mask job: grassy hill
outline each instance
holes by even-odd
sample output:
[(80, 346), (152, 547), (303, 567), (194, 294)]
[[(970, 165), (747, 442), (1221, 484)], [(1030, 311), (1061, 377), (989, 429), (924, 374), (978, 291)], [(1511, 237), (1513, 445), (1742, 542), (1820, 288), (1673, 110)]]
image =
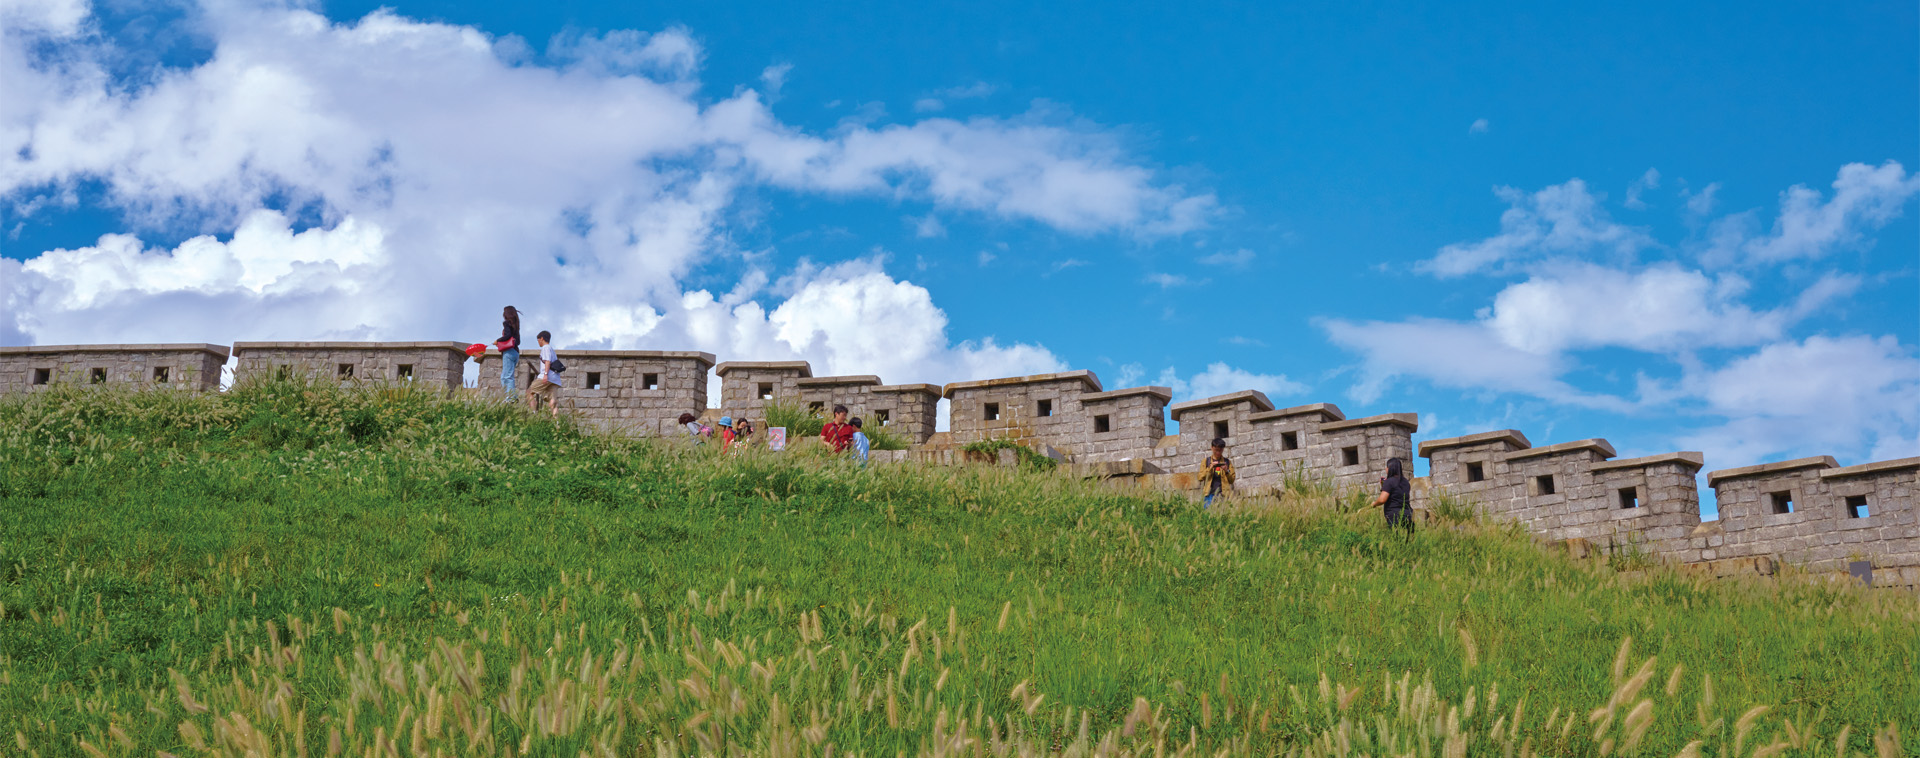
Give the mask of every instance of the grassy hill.
[(596, 436), (504, 406), (445, 400), (414, 392), (263, 383), (220, 395), (62, 391), (0, 400), (0, 743), (27, 755), (307, 755), (944, 754), (1659, 755), (1898, 755), (1920, 722), (1920, 614), (1912, 597), (1809, 584), (1710, 583), (1658, 569), (1630, 574), (1553, 555), (1508, 529), (1464, 523), (1398, 537), (1333, 494), (1304, 486), (1284, 498), (1206, 514), (1181, 498), (1109, 490), (1058, 475), (985, 469), (857, 468), (804, 455), (717, 456), (712, 448)]

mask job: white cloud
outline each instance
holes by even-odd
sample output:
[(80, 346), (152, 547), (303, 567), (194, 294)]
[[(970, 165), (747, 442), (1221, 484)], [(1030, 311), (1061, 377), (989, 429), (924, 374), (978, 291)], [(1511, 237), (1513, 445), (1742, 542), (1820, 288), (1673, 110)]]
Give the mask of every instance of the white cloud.
[(1803, 258), (1819, 258), (1839, 248), (1859, 244), (1864, 232), (1878, 229), (1899, 216), (1906, 202), (1920, 191), (1920, 175), (1908, 176), (1900, 163), (1889, 161), (1876, 168), (1857, 162), (1842, 166), (1833, 184), (1833, 197), (1824, 199), (1819, 191), (1798, 184), (1781, 193), (1780, 211), (1770, 234), (1746, 241), (1744, 251), (1751, 261), (1767, 263)]
[(1422, 378), (1438, 386), (1472, 391), (1521, 393), (1584, 407), (1623, 409), (1631, 404), (1616, 398), (1583, 393), (1559, 378), (1572, 367), (1571, 361), (1557, 353), (1543, 354), (1522, 350), (1506, 343), (1495, 330), (1482, 323), (1417, 318), (1396, 322), (1325, 319), (1316, 322), (1334, 344), (1360, 355), (1360, 379), (1347, 393), (1364, 404), (1377, 400), (1396, 379), (1407, 377)]
[(1705, 217), (1713, 211), (1721, 185), (1717, 182), (1710, 183), (1697, 194), (1683, 188), (1681, 195), (1685, 200), (1687, 213), (1696, 217)]
[(945, 237), (947, 232), (945, 227), (933, 213), (920, 217), (908, 217), (914, 227), (916, 236), (920, 238), (936, 238)]
[(937, 112), (945, 109), (945, 105), (942, 100), (935, 98), (922, 98), (915, 101), (913, 105), (913, 111), (920, 113)]
[(1156, 285), (1163, 289), (1184, 286), (1197, 283), (1183, 275), (1158, 272), (1145, 276), (1144, 282)]
[(1495, 194), (1511, 206), (1501, 216), (1501, 233), (1476, 242), (1451, 244), (1443, 247), (1433, 259), (1416, 264), (1419, 270), (1443, 277), (1454, 277), (1491, 270), (1504, 271), (1535, 259), (1600, 253), (1619, 260), (1630, 260), (1638, 251), (1654, 244), (1644, 231), (1614, 222), (1582, 180), (1576, 179), (1529, 194), (1511, 187), (1496, 187)]
[(66, 37), (78, 33), (90, 15), (88, 3), (84, 0), (9, 0), (0, 4), (0, 33), (12, 30), (27, 32), (35, 32), (53, 37)]
[(1588, 264), (1567, 264), (1546, 275), (1537, 275), (1524, 282), (1510, 285), (1497, 294), (1487, 324), (1508, 347), (1539, 354), (1609, 347), (1664, 353), (1700, 348), (1751, 345), (1779, 338), (1787, 327), (1825, 303), (1858, 287), (1857, 277), (1831, 276), (1821, 279), (1791, 305), (1758, 313), (1737, 300), (1749, 287), (1745, 280), (1729, 273), (1714, 277), (1666, 263), (1633, 272)]
[(1920, 455), (1920, 360), (1891, 336), (1810, 337), (1802, 341), (1776, 342), (1714, 370), (1701, 372), (1686, 379), (1687, 390), (1703, 400), (1708, 413), (1726, 418), (1726, 423), (1683, 435), (1682, 444), (1711, 453), (1716, 466), (1740, 466), (1767, 460), (1770, 456), (1816, 451), (1874, 460)]
[[(720, 297), (682, 284), (709, 263), (748, 257), (730, 244), (729, 213), (742, 189), (763, 182), (799, 191), (866, 196), (1046, 225), (1075, 234), (1165, 235), (1204, 225), (1214, 200), (1166, 183), (1128, 156), (1109, 132), (1048, 110), (1012, 118), (938, 119), (888, 126), (853, 120), (820, 136), (777, 121), (752, 88), (719, 100), (700, 95), (700, 45), (684, 30), (561, 35), (546, 50), (554, 65), (531, 64), (524, 42), (381, 12), (341, 25), (298, 7), (212, 4), (189, 11), (213, 51), (203, 64), (163, 70), (137, 86), (109, 76), (110, 41), (80, 33), (85, 5), (8, 3), (0, 14), (0, 200), (24, 209), (84, 182), (99, 182), (135, 230), (206, 230), (171, 250), (149, 248), (135, 235), (107, 235), (94, 245), (0, 263), (0, 296), (8, 306), (0, 337), (9, 341), (233, 340), (262, 338), (475, 339), (494, 330), (499, 307), (510, 302), (572, 346), (703, 349), (739, 359), (805, 357), (825, 371), (879, 372), (890, 381), (943, 381), (1049, 370), (1062, 364), (1041, 346), (953, 340), (925, 288), (889, 277), (875, 262), (797, 272), (768, 290), (766, 272), (751, 268), (734, 290)], [(768, 92), (784, 84), (789, 68), (779, 64), (761, 72)], [(266, 208), (271, 201), (300, 209), (285, 215)]]
[[(1248, 390), (1257, 390), (1267, 395), (1270, 399), (1302, 395), (1310, 389), (1307, 385), (1293, 380), (1282, 374), (1260, 374), (1233, 367), (1224, 362), (1214, 362), (1201, 372), (1182, 378), (1173, 367), (1165, 368), (1155, 381), (1155, 385), (1171, 387), (1176, 402), (1210, 397)], [(1129, 386), (1143, 376), (1138, 363), (1122, 367), (1122, 379), (1116, 386)]]
[(1218, 265), (1242, 267), (1252, 262), (1257, 255), (1249, 249), (1242, 248), (1230, 252), (1224, 251), (1210, 254), (1199, 258), (1199, 262), (1206, 265)]
[(981, 80), (970, 84), (943, 89), (938, 92), (940, 96), (950, 100), (984, 98), (997, 91), (997, 87)]
[(760, 77), (769, 99), (773, 99), (779, 96), (793, 69), (793, 63), (781, 63), (765, 67)]
[(1644, 210), (1647, 206), (1642, 197), (1647, 190), (1660, 188), (1660, 174), (1655, 168), (1649, 168), (1642, 176), (1629, 185), (1623, 205), (1628, 208), (1636, 210)]
[(997, 256), (991, 252), (986, 250), (980, 250), (977, 255), (977, 261), (979, 266), (984, 267), (993, 262)]
[(1488, 132), (1490, 128), (1490, 124), (1487, 118), (1478, 118), (1470, 124), (1468, 131), (1469, 135), (1478, 134), (1484, 134)]

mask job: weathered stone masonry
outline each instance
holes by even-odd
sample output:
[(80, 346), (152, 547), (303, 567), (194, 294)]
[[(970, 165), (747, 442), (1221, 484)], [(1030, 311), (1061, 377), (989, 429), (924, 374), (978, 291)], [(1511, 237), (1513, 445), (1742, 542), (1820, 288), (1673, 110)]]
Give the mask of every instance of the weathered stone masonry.
[(461, 387), (465, 345), (452, 342), (243, 342), (233, 344), (233, 354), (237, 360), (235, 382), (279, 377), (300, 377), (348, 382), (389, 382), (455, 389)]
[(0, 347), (0, 393), (31, 391), (62, 383), (94, 384), (144, 388), (173, 388), (195, 390), (213, 390), (219, 387), (222, 368), (229, 358), (228, 347), (208, 344), (111, 344), (107, 345), (64, 345)]
[[(561, 350), (568, 365), (561, 406), (596, 425), (650, 434), (678, 434), (674, 420), (681, 412), (708, 413), (707, 374), (712, 369), (722, 380), (721, 412), (764, 421), (765, 404), (777, 399), (827, 408), (839, 403), (872, 423), (898, 429), (917, 449), (882, 455), (875, 460), (955, 461), (954, 449), (979, 440), (1009, 439), (1034, 446), (1069, 462), (1096, 464), (1131, 477), (1173, 484), (1190, 481), (1213, 438), (1224, 438), (1237, 465), (1242, 493), (1280, 487), (1290, 475), (1327, 479), (1344, 488), (1372, 488), (1389, 456), (1410, 461), (1418, 418), (1402, 412), (1349, 420), (1337, 406), (1323, 403), (1278, 409), (1259, 391), (1244, 391), (1172, 405), (1168, 387), (1103, 388), (1093, 372), (1079, 371), (954, 383), (885, 385), (875, 376), (814, 377), (808, 362), (716, 362), (712, 354), (693, 352)], [(1696, 478), (1705, 464), (1700, 453), (1681, 452), (1618, 460), (1606, 440), (1592, 439), (1535, 447), (1516, 429), (1421, 442), (1417, 453), (1429, 460), (1429, 476), (1416, 484), (1416, 506), (1427, 507), (1442, 495), (1469, 502), (1496, 518), (1520, 522), (1545, 539), (1637, 551), (1723, 574), (1729, 565), (1768, 572), (1776, 559), (1826, 573), (1871, 564), (1875, 586), (1920, 588), (1920, 517), (1915, 516), (1920, 457), (1843, 467), (1825, 456), (1708, 472), (1722, 512), (1719, 521), (1701, 523)], [(0, 346), (0, 393), (30, 392), (60, 384), (217, 390), (229, 349), (207, 344)], [(295, 375), (350, 382), (405, 382), (453, 390), (461, 387), (465, 345), (451, 342), (250, 342), (234, 344), (235, 381)], [(498, 389), (500, 356), (490, 351), (479, 363), (480, 387)], [(951, 400), (951, 432), (934, 433), (937, 402)], [(537, 354), (528, 351), (518, 369), (521, 388), (531, 383)], [(1166, 436), (1163, 418), (1170, 412), (1181, 432)]]
[[(614, 429), (650, 435), (665, 435), (678, 433), (676, 419), (681, 413), (705, 413), (708, 403), (707, 374), (716, 361), (712, 354), (690, 351), (581, 350), (556, 350), (556, 357), (565, 364), (559, 396), (561, 408), (604, 429)], [(490, 351), (479, 362), (478, 386), (483, 389), (498, 391), (501, 385), (501, 354)], [(539, 369), (538, 349), (522, 352), (516, 374), (516, 387), (522, 391), (529, 387)]]
[(924, 443), (934, 434), (941, 387), (930, 384), (883, 385), (879, 377), (870, 375), (813, 377), (808, 362), (725, 362), (714, 368), (722, 383), (721, 412), (731, 416), (744, 416), (763, 426), (767, 402), (795, 402), (825, 414), (838, 404), (848, 407), (850, 416), (860, 418), (868, 428), (883, 428), (914, 444)]
[(1007, 439), (1035, 446), (1048, 446), (1067, 459), (1077, 462), (1101, 462), (1148, 457), (1164, 435), (1164, 409), (1172, 394), (1166, 387), (1143, 387), (1105, 391), (1093, 372), (1085, 370), (947, 384), (943, 394), (950, 400), (949, 435), (956, 446), (991, 439)]

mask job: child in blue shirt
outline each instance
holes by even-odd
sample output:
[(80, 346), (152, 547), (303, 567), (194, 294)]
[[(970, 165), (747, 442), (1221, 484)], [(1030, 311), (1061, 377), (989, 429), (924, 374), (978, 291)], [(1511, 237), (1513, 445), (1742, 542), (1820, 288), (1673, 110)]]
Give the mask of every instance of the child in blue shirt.
[(862, 422), (860, 418), (856, 417), (850, 420), (849, 424), (854, 430), (851, 446), (861, 467), (865, 467), (868, 461), (871, 444), (869, 439), (862, 430)]

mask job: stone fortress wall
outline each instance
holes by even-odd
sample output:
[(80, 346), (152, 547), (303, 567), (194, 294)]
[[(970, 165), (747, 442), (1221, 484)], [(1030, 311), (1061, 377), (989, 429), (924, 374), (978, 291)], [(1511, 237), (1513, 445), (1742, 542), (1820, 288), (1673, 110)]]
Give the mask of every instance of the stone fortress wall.
[[(745, 416), (763, 425), (769, 401), (828, 408), (839, 403), (873, 424), (894, 429), (915, 447), (875, 459), (953, 462), (968, 443), (1008, 438), (1095, 473), (1170, 486), (1191, 484), (1212, 439), (1225, 438), (1244, 493), (1282, 487), (1290, 477), (1328, 480), (1342, 488), (1374, 488), (1388, 458), (1427, 457), (1430, 475), (1415, 481), (1416, 507), (1426, 509), (1445, 497), (1469, 504), (1498, 519), (1521, 523), (1540, 538), (1586, 549), (1643, 554), (1717, 574), (1771, 572), (1778, 561), (1816, 571), (1870, 573), (1874, 586), (1920, 589), (1920, 517), (1916, 513), (1920, 457), (1843, 467), (1825, 456), (1707, 472), (1721, 512), (1719, 521), (1701, 522), (1696, 479), (1706, 462), (1697, 451), (1621, 459), (1605, 439), (1586, 439), (1537, 447), (1511, 428), (1413, 444), (1417, 415), (1394, 413), (1352, 419), (1328, 402), (1278, 409), (1260, 392), (1251, 390), (1173, 404), (1169, 387), (1104, 388), (1092, 371), (1077, 371), (947, 384), (884, 384), (875, 376), (814, 377), (807, 362), (718, 362), (711, 353), (666, 351), (560, 350), (568, 366), (562, 407), (597, 426), (672, 436), (678, 414)], [(296, 375), (354, 382), (406, 382), (460, 390), (465, 345), (450, 342), (252, 342), (233, 345), (178, 344), (0, 347), (0, 393), (32, 392), (57, 383), (216, 390), (229, 352), (236, 358), (235, 381)], [(490, 351), (480, 359), (478, 391), (499, 387), (500, 356)], [(521, 389), (530, 383), (537, 353), (528, 351), (517, 372)], [(935, 432), (937, 402), (950, 400), (950, 431)], [(708, 371), (721, 379), (720, 407), (708, 409)], [(1164, 434), (1168, 414), (1181, 426), (1178, 435)]]
[(65, 345), (0, 347), (0, 393), (31, 392), (59, 383), (74, 383), (198, 390), (216, 390), (220, 385), (222, 370), (230, 355), (229, 347), (208, 344), (156, 344), (134, 345), (107, 344), (103, 345)]

